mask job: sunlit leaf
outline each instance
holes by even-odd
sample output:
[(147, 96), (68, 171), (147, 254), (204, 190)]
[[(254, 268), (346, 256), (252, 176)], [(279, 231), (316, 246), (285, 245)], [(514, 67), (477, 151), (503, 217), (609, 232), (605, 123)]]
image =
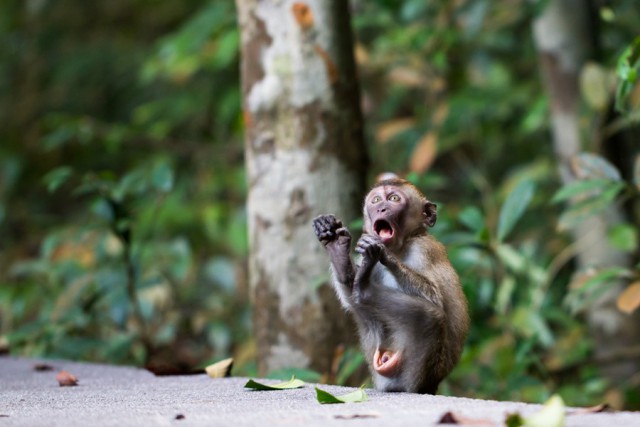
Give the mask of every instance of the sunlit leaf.
[(315, 387), (318, 402), (322, 404), (349, 403), (355, 403), (364, 402), (368, 401), (368, 397), (366, 393), (363, 388), (361, 388), (353, 392), (338, 396), (336, 396), (326, 391), (320, 389)]
[(616, 70), (619, 80), (616, 92), (616, 101), (615, 106), (616, 110), (623, 112), (626, 110), (625, 106), (627, 99), (631, 93), (637, 81), (640, 68), (640, 36), (635, 38), (631, 44), (622, 54), (619, 58), (617, 63)]
[(582, 179), (596, 179), (598, 178), (619, 181), (623, 180), (620, 173), (616, 167), (603, 157), (593, 153), (580, 153), (572, 158), (571, 165), (576, 176)]
[(174, 180), (174, 173), (172, 167), (166, 162), (160, 162), (154, 166), (151, 172), (151, 179), (154, 186), (157, 190), (164, 192), (169, 192), (173, 188)]
[(565, 302), (569, 307), (573, 313), (579, 312), (581, 310), (608, 290), (612, 284), (616, 283), (621, 279), (632, 277), (632, 272), (626, 268), (620, 267), (609, 267), (596, 270), (591, 270), (575, 276), (569, 285), (570, 292), (566, 296)]
[(638, 246), (638, 232), (637, 228), (629, 224), (621, 223), (613, 226), (608, 232), (608, 239), (612, 246), (622, 251), (631, 252), (635, 251)]
[(540, 411), (533, 415), (524, 419), (524, 423), (523, 426), (528, 427), (564, 427), (565, 417), (565, 407), (564, 402), (559, 395), (553, 395), (544, 405)]
[(640, 281), (636, 281), (627, 287), (620, 295), (617, 300), (617, 306), (621, 311), (625, 313), (630, 314), (640, 306)]
[(400, 119), (396, 119), (390, 120), (379, 125), (376, 131), (376, 139), (379, 143), (383, 144), (389, 142), (393, 138), (401, 133), (413, 128), (415, 125), (415, 118), (402, 118)]
[(273, 391), (289, 389), (294, 389), (303, 387), (305, 383), (301, 380), (292, 377), (289, 381), (287, 381), (269, 385), (257, 382), (251, 379), (246, 383), (244, 387), (260, 391)]
[[(565, 201), (571, 198), (594, 194), (595, 190), (602, 190), (613, 183), (608, 179), (589, 179), (587, 180), (576, 180), (565, 185), (555, 193), (551, 201), (554, 203)], [(614, 184), (618, 184), (615, 181)]]
[(558, 221), (558, 229), (565, 230), (580, 223), (586, 219), (602, 212), (609, 208), (614, 200), (623, 188), (625, 184), (621, 182), (615, 182), (608, 186), (607, 189), (596, 197), (586, 199), (574, 204), (561, 215)]
[(610, 96), (610, 81), (608, 72), (604, 67), (598, 64), (592, 62), (586, 64), (581, 71), (580, 78), (580, 85), (582, 96), (590, 107), (601, 112), (608, 107)]
[(459, 221), (470, 229), (477, 232), (483, 229), (485, 225), (485, 219), (480, 209), (475, 206), (467, 206), (459, 213), (458, 217)]
[(59, 188), (73, 175), (73, 169), (67, 166), (63, 166), (55, 169), (46, 174), (43, 178), (43, 180), (47, 187), (47, 190), (51, 193), (55, 192)]
[(233, 364), (233, 358), (227, 358), (215, 363), (204, 368), (208, 376), (212, 378), (222, 378), (230, 376), (231, 371)]
[(529, 181), (523, 181), (513, 189), (505, 201), (500, 211), (497, 230), (497, 237), (500, 242), (510, 233), (515, 225), (527, 208), (534, 194), (535, 186), (533, 182)]
[(434, 161), (437, 154), (437, 134), (432, 131), (422, 137), (418, 142), (411, 156), (410, 165), (410, 171), (422, 174), (427, 171)]

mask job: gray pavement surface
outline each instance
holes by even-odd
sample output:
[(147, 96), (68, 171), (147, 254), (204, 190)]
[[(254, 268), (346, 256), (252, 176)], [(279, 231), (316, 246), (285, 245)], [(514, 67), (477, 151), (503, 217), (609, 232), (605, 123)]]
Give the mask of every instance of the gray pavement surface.
[[(207, 375), (158, 377), (142, 369), (65, 361), (45, 361), (0, 356), (0, 426), (84, 426), (94, 427), (111, 426), (313, 426), (434, 426), (445, 412), (452, 411), (465, 417), (490, 421), (487, 425), (503, 426), (506, 413), (518, 412), (525, 416), (537, 412), (541, 405), (400, 393), (384, 393), (368, 390), (369, 402), (321, 406), (317, 401), (312, 383), (301, 389), (269, 392), (244, 390), (245, 378), (210, 379)], [(613, 413), (581, 414), (567, 415), (566, 426), (640, 427), (640, 413), (617, 412)], [(79, 385), (74, 387), (60, 387), (55, 378), (59, 370), (66, 370), (79, 378)], [(323, 389), (335, 394), (342, 394), (355, 389), (322, 385)], [(42, 361), (54, 367), (53, 371), (38, 372), (33, 367)]]

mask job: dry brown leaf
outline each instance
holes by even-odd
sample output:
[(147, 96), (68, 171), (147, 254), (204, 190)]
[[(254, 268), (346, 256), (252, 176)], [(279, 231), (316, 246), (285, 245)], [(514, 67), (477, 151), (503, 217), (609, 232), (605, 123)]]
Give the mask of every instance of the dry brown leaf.
[(456, 413), (449, 411), (444, 414), (436, 424), (450, 424), (472, 426), (493, 426), (495, 425), (492, 421), (484, 419), (476, 419), (468, 418)]
[(572, 410), (568, 411), (567, 415), (577, 415), (597, 413), (608, 412), (613, 412), (611, 406), (607, 403), (602, 403), (595, 406), (583, 408), (579, 408)]
[(355, 48), (355, 56), (357, 64), (362, 65), (362, 64), (366, 64), (370, 62), (370, 56), (366, 48), (363, 44), (359, 43), (356, 43)]
[(636, 309), (640, 306), (640, 281), (637, 281), (628, 286), (619, 296), (617, 302), (617, 306), (621, 311), (625, 313), (630, 314)]
[(410, 171), (418, 173), (424, 173), (432, 164), (436, 158), (437, 150), (437, 133), (430, 131), (420, 139), (412, 154), (410, 162)]
[(72, 374), (68, 372), (63, 370), (64, 371), (61, 371), (57, 374), (56, 379), (58, 382), (60, 386), (77, 386), (78, 384), (78, 379)]
[(230, 376), (230, 374), (233, 364), (233, 358), (227, 358), (206, 367), (205, 370), (208, 375), (212, 378), (222, 378)]
[(54, 368), (53, 366), (46, 363), (37, 363), (39, 364), (35, 364), (33, 367), (34, 370), (39, 372), (50, 371), (54, 370)]
[(437, 107), (434, 112), (432, 116), (432, 124), (435, 126), (441, 126), (444, 122), (448, 116), (449, 110), (449, 104), (445, 102), (441, 102)]
[(378, 413), (367, 413), (365, 414), (359, 414), (339, 415), (335, 415), (334, 418), (337, 419), (349, 420), (352, 419), (367, 419), (380, 417)]
[(415, 125), (415, 118), (402, 118), (400, 119), (395, 119), (387, 121), (378, 126), (376, 132), (376, 139), (380, 144), (384, 144), (400, 133), (405, 131), (411, 128)]
[(390, 81), (397, 84), (408, 87), (424, 87), (426, 83), (425, 75), (418, 70), (412, 68), (406, 67), (394, 67), (390, 72), (388, 76)]

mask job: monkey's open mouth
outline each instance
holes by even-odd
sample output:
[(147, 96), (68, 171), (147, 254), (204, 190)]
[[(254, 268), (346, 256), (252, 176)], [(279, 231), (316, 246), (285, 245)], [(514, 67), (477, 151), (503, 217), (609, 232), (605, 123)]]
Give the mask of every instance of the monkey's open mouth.
[(373, 358), (373, 369), (379, 374), (385, 377), (390, 377), (395, 375), (400, 367), (400, 352), (387, 349), (377, 348)]
[(383, 243), (392, 239), (394, 235), (394, 231), (390, 223), (385, 220), (377, 220), (374, 224), (374, 230), (380, 237), (383, 241)]

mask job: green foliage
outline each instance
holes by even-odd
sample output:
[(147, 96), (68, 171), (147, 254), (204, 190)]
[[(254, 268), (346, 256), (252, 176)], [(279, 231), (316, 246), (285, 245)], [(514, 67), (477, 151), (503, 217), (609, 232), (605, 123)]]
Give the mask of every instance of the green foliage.
[[(234, 353), (236, 374), (256, 376), (255, 347), (251, 338), (246, 271), (247, 242), (238, 53), (239, 39), (233, 3), (207, 0), (89, 2), (8, 0), (0, 4), (0, 205), (0, 336), (8, 336), (13, 354), (170, 366), (185, 370)], [(586, 152), (571, 161), (576, 180), (561, 187), (549, 138), (549, 102), (540, 83), (538, 57), (531, 39), (531, 24), (548, 2), (516, 0), (509, 7), (487, 0), (440, 1), (373, 1), (353, 3), (366, 129), (374, 173), (389, 170), (404, 174), (438, 204), (439, 219), (433, 233), (446, 244), (469, 301), (473, 324), (462, 359), (440, 392), (477, 397), (542, 402), (557, 392), (571, 405), (599, 404), (606, 392), (623, 394), (632, 406), (636, 383), (610, 384), (598, 372), (591, 356), (597, 344), (589, 336), (582, 314), (613, 281), (640, 277), (639, 269), (617, 266), (575, 272), (568, 230), (615, 204), (629, 208), (629, 218), (608, 228), (610, 245), (637, 258), (640, 158), (635, 150), (624, 163), (594, 154), (600, 146), (613, 150), (618, 146), (598, 138), (621, 137), (638, 118), (638, 9), (626, 1), (600, 10), (600, 56), (582, 81), (584, 101), (580, 113)], [(287, 369), (273, 374), (340, 383), (354, 382), (365, 361), (361, 353), (348, 348), (331, 373)], [(607, 124), (609, 107), (613, 102), (627, 114)], [(617, 94), (607, 80), (616, 71)], [(350, 224), (356, 234), (361, 221)]]
[(617, 75), (619, 79), (616, 94), (616, 109), (621, 112), (627, 111), (626, 104), (631, 93), (636, 85), (640, 71), (640, 37), (636, 37), (631, 44), (625, 50), (619, 58), (616, 69)]
[[(12, 351), (20, 354), (125, 363), (145, 364), (153, 368), (192, 369), (206, 360), (227, 355), (249, 343), (249, 314), (245, 293), (244, 258), (247, 250), (244, 206), (245, 183), (243, 178), (238, 81), (238, 35), (232, 3), (192, 0), (173, 5), (127, 1), (117, 3), (91, 2), (80, 6), (67, 2), (39, 2), (36, 8), (20, 2), (5, 2), (0, 7), (3, 22), (0, 37), (16, 60), (0, 69), (0, 83), (14, 82), (0, 99), (2, 122), (12, 124), (2, 128), (0, 203), (0, 291), (3, 295), (0, 307), (0, 335), (8, 336)], [(11, 99), (24, 100), (18, 108), (8, 108)], [(86, 27), (86, 16), (93, 16), (92, 26)]]

